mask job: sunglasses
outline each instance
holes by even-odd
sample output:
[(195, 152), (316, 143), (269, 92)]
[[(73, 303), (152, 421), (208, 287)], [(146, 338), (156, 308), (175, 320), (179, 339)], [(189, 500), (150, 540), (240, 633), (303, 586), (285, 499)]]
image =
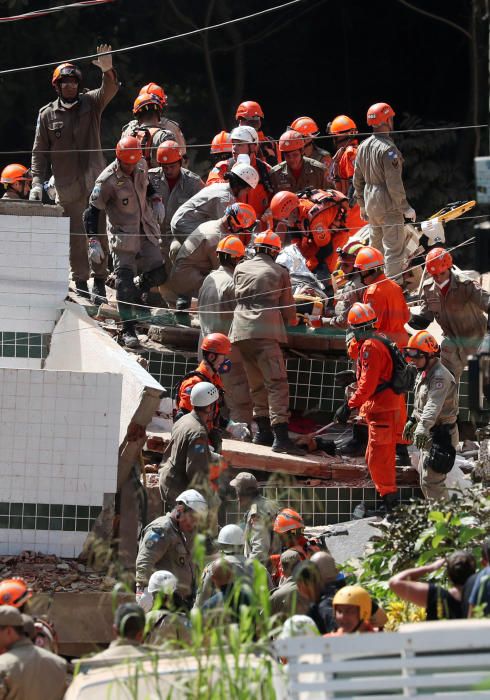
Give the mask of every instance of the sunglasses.
[(405, 348), (404, 351), (404, 355), (411, 358), (416, 358), (420, 359), (425, 357), (425, 353), (413, 348)]

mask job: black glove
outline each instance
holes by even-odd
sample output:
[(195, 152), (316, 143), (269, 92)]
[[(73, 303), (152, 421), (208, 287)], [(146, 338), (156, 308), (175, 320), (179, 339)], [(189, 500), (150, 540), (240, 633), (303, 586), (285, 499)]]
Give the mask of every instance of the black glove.
[(356, 382), (356, 373), (352, 370), (344, 370), (336, 374), (336, 382), (339, 386), (344, 388), (352, 383)]
[(334, 421), (341, 424), (345, 425), (346, 424), (351, 413), (351, 409), (349, 407), (347, 402), (344, 402), (337, 410), (334, 415)]

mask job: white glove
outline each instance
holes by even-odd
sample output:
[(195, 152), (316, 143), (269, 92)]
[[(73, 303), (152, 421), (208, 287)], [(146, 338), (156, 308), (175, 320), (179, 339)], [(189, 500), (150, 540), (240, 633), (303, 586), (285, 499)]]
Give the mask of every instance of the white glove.
[(239, 440), (244, 440), (250, 437), (250, 432), (248, 428), (246, 423), (242, 422), (236, 422), (230, 419), (227, 424), (226, 429), (233, 437)]
[[(112, 58), (112, 54), (106, 55), (99, 55), (98, 58), (92, 61), (93, 64), (100, 68), (103, 73), (104, 73), (112, 69), (113, 65)], [(102, 54), (112, 49), (111, 45), (101, 44), (96, 49), (97, 54)]]
[(32, 187), (29, 194), (29, 201), (42, 201), (42, 194), (43, 190), (41, 185), (40, 184), (36, 184), (32, 186)]
[(52, 175), (48, 181), (44, 184), (44, 188), (49, 198), (56, 203), (59, 203), (59, 199), (57, 189), (56, 190), (54, 175)]
[(88, 248), (88, 257), (90, 262), (96, 264), (100, 264), (105, 256), (101, 245), (98, 239), (92, 237), (89, 239)]
[(148, 588), (145, 588), (143, 592), (136, 592), (136, 602), (146, 613), (151, 611), (153, 604), (153, 595), (148, 592)]
[(156, 219), (159, 224), (163, 224), (165, 219), (165, 207), (160, 196), (156, 194), (151, 197), (151, 203), (154, 215)]
[(412, 207), (408, 207), (408, 209), (404, 211), (404, 218), (412, 222), (416, 222), (416, 214), (415, 210)]

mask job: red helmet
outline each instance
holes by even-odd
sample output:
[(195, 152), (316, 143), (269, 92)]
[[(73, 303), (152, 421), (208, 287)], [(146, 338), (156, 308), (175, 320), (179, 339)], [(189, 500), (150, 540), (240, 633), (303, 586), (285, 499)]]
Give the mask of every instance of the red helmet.
[(354, 327), (361, 327), (374, 324), (377, 320), (376, 314), (373, 308), (368, 304), (355, 302), (349, 311), (347, 319), (349, 326)]
[(282, 246), (280, 237), (276, 233), (269, 229), (269, 230), (260, 233), (255, 236), (253, 245), (256, 247), (265, 247), (280, 251)]
[(131, 164), (139, 162), (143, 155), (140, 143), (136, 137), (132, 136), (126, 136), (121, 138), (116, 147), (116, 158), (120, 161), (127, 164)]
[(338, 115), (328, 126), (328, 133), (331, 134), (354, 133), (358, 132), (356, 123), (349, 117), (345, 115)]
[(293, 129), (288, 130), (281, 135), (279, 141), (279, 152), (289, 152), (297, 150), (302, 150), (305, 144), (304, 140), (301, 134)]
[(228, 355), (231, 350), (231, 343), (228, 337), (221, 333), (211, 333), (203, 338), (201, 345), (201, 350), (218, 354)]
[(256, 223), (256, 213), (253, 207), (246, 203), (236, 202), (233, 204), (228, 206), (225, 211), (225, 216), (230, 217), (236, 228), (242, 230), (248, 230)]
[(237, 237), (232, 235), (228, 235), (219, 241), (217, 248), (217, 252), (224, 253), (234, 258), (240, 258), (244, 257), (245, 253), (245, 247), (242, 241)]
[(308, 117), (299, 117), (292, 122), (289, 129), (296, 131), (304, 136), (314, 136), (319, 134), (319, 129), (316, 123), (312, 118)]
[(427, 272), (431, 275), (438, 275), (447, 270), (450, 270), (453, 264), (453, 260), (451, 254), (440, 246), (429, 251), (426, 257), (426, 265), (425, 265)]
[(32, 180), (32, 176), (29, 169), (24, 166), (20, 164), (15, 163), (7, 165), (1, 172), (0, 182), (4, 184), (10, 184), (21, 181), (28, 181)]
[(211, 154), (224, 153), (231, 153), (232, 149), (232, 145), (230, 137), (230, 133), (223, 130), (213, 137), (211, 144)]
[(142, 111), (146, 108), (152, 107), (160, 111), (161, 111), (163, 105), (157, 94), (147, 93), (140, 93), (135, 100), (133, 106), (133, 114), (137, 114)]
[(348, 241), (342, 248), (338, 248), (336, 251), (341, 259), (352, 258), (356, 258), (360, 250), (366, 247), (358, 241)]
[(148, 93), (155, 95), (158, 97), (163, 107), (167, 102), (167, 97), (163, 88), (155, 83), (149, 83), (141, 88), (139, 94)]
[(61, 64), (56, 67), (53, 73), (52, 80), (52, 85), (55, 86), (58, 81), (67, 76), (74, 77), (81, 83), (82, 79), (82, 74), (79, 68), (73, 64), (65, 62)]
[(20, 577), (13, 577), (13, 578), (0, 581), (0, 605), (9, 605), (18, 608), (22, 606), (32, 595), (32, 591), (28, 586), (25, 580)]
[(270, 207), (272, 214), (274, 220), (279, 220), (288, 218), (291, 214), (299, 205), (299, 198), (295, 193), (288, 191), (280, 191), (274, 195), (270, 203)]
[[(432, 355), (439, 353), (439, 345), (434, 336), (425, 330), (419, 331), (409, 338), (406, 348), (406, 350), (412, 350), (421, 353)], [(410, 352), (405, 353), (410, 356)]]
[(370, 126), (378, 126), (382, 124), (387, 122), (389, 118), (395, 116), (395, 112), (389, 104), (385, 103), (375, 103), (368, 109), (367, 116), (367, 124)]
[(238, 120), (241, 118), (249, 119), (258, 118), (264, 118), (264, 114), (262, 108), (257, 102), (253, 101), (243, 101), (238, 107), (236, 113), (236, 119)]
[(273, 528), (274, 532), (281, 534), (291, 531), (304, 529), (305, 525), (303, 520), (299, 513), (289, 507), (279, 512), (275, 519)]
[(166, 140), (158, 147), (157, 152), (157, 159), (158, 163), (165, 164), (171, 164), (182, 161), (182, 155), (180, 149), (178, 145), (175, 141)]
[(384, 265), (384, 257), (382, 253), (374, 247), (368, 246), (363, 246), (356, 256), (354, 266), (361, 271), (365, 271), (377, 268)]

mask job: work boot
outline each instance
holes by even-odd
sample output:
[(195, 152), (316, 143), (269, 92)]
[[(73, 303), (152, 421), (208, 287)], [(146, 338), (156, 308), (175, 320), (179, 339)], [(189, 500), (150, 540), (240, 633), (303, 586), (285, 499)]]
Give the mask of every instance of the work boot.
[(388, 517), (399, 504), (398, 492), (393, 492), (386, 495), (382, 497), (383, 503), (382, 507), (385, 511)]
[(107, 303), (107, 299), (104, 279), (100, 278), (94, 278), (93, 282), (91, 300), (95, 305), (99, 305), (103, 303)]
[(188, 310), (191, 305), (191, 299), (183, 296), (179, 296), (176, 301), (175, 308), (176, 308), (175, 317), (178, 324), (190, 326), (191, 325), (190, 316)]
[(266, 446), (272, 446), (274, 439), (274, 435), (271, 428), (270, 420), (268, 416), (259, 416), (254, 419), (258, 426), (258, 430), (255, 434), (252, 440), (253, 443)]
[(396, 466), (412, 466), (410, 457), (407, 446), (406, 444), (396, 444)]
[(305, 450), (292, 442), (289, 437), (288, 432), (288, 423), (282, 423), (271, 426), (274, 434), (274, 441), (272, 447), (272, 451), (280, 453), (286, 453), (291, 455), (302, 456), (306, 454)]
[(140, 346), (139, 340), (135, 330), (135, 326), (133, 322), (125, 322), (123, 329), (121, 338), (124, 345), (128, 348), (134, 349)]
[(90, 293), (89, 293), (87, 281), (83, 281), (79, 280), (75, 282), (75, 291), (77, 295), (81, 297), (86, 299), (90, 299)]

